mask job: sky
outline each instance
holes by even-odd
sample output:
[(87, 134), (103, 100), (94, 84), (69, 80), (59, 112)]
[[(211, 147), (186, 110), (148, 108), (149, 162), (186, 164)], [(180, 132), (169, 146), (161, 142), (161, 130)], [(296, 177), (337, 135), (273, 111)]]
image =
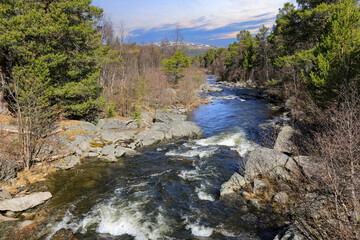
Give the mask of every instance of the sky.
[(111, 20), (116, 34), (120, 33), (122, 28), (126, 32), (128, 41), (146, 44), (160, 42), (166, 37), (171, 41), (175, 40), (176, 32), (176, 27), (178, 26), (181, 34), (184, 38), (184, 42), (189, 42), (207, 44), (219, 46), (226, 46), (236, 40), (236, 35), (241, 30), (248, 30), (254, 35), (262, 25), (272, 27), (279, 9), (287, 2), (295, 2), (295, 0), (221, 0), (93, 0), (93, 5), (103, 8), (105, 16)]

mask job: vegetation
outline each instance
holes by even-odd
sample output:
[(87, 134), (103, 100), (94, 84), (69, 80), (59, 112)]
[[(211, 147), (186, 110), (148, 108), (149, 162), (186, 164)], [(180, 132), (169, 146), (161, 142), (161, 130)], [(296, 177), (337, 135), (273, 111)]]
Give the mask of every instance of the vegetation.
[[(285, 100), (293, 96), (292, 116), (295, 126), (306, 126), (303, 132), (311, 132), (310, 137), (302, 137), (300, 146), (308, 146), (304, 149), (299, 148), (302, 152), (306, 149), (315, 162), (324, 167), (323, 173), (319, 173), (319, 178), (309, 185), (311, 189), (302, 189), (298, 194), (298, 199), (306, 199), (305, 195), (310, 192), (317, 192), (328, 200), (325, 210), (329, 214), (316, 219), (307, 217), (306, 213), (297, 213), (298, 220), (304, 223), (305, 228), (314, 239), (359, 239), (359, 233), (360, 199), (358, 186), (360, 166), (359, 137), (359, 118), (360, 104), (359, 100), (360, 86), (360, 9), (358, 1), (354, 0), (326, 1), (315, 0), (297, 1), (298, 7), (287, 2), (279, 11), (275, 24), (271, 32), (266, 27), (262, 27), (256, 35), (252, 36), (249, 31), (242, 31), (237, 35), (237, 40), (226, 49), (210, 50), (200, 59), (202, 66), (206, 67), (223, 80), (246, 82), (250, 80), (258, 86), (267, 86), (267, 91)], [(302, 181), (307, 182), (308, 178)]]

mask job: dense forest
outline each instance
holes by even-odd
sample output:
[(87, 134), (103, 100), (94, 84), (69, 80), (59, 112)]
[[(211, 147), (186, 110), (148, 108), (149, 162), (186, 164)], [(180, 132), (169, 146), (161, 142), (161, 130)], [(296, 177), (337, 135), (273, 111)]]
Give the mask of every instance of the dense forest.
[(56, 122), (66, 119), (94, 122), (102, 118), (124, 117), (141, 118), (141, 113), (176, 107), (190, 108), (199, 102), (198, 89), (202, 82), (205, 69), (224, 81), (243, 83), (266, 92), (278, 101), (286, 102), (290, 110), (293, 127), (300, 132), (297, 139), (297, 155), (310, 155), (315, 163), (324, 166), (320, 179), (302, 179), (297, 185), (299, 189), (297, 197), (303, 200), (308, 190), (301, 187), (305, 184), (328, 198), (328, 218), (311, 219), (304, 217), (306, 211), (294, 212), (293, 216), (299, 220), (314, 239), (359, 239), (360, 207), (359, 194), (360, 144), (360, 9), (358, 0), (297, 0), (297, 6), (288, 2), (280, 9), (272, 30), (264, 26), (254, 36), (247, 30), (240, 31), (235, 42), (226, 48), (210, 49), (202, 56), (188, 57), (182, 47), (182, 38), (178, 29), (173, 44), (163, 40), (160, 48), (155, 45), (141, 45), (127, 41), (125, 32), (115, 33), (111, 21), (103, 16), (103, 10), (92, 5), (90, 0), (49, 0), (43, 1), (1, 0), (0, 7), (0, 112), (2, 117), (11, 115), (18, 132), (16, 141), (6, 142), (5, 137), (0, 147), (0, 165), (5, 168), (5, 159), (21, 159), (21, 166), (11, 166), (17, 169), (30, 169), (41, 143), (53, 130)]

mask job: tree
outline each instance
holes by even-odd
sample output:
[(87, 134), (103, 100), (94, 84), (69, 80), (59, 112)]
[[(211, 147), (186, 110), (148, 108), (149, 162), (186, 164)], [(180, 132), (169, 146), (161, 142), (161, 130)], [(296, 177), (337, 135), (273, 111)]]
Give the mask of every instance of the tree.
[(96, 112), (103, 101), (100, 95), (101, 89), (97, 83), (99, 75), (99, 65), (97, 60), (101, 54), (101, 36), (95, 28), (96, 20), (101, 17), (102, 10), (91, 5), (91, 0), (80, 0), (76, 1), (64, 0), (31, 1), (13, 0), (5, 0), (0, 3), (0, 46), (2, 51), (1, 60), (1, 66), (2, 92), (8, 93), (7, 100), (18, 120), (19, 132), (19, 141), (21, 146), (24, 163), (24, 167), (28, 168), (36, 155), (38, 146), (43, 135), (49, 132), (48, 126), (52, 126), (56, 115), (60, 115), (73, 118), (88, 118)]
[(180, 50), (179, 50), (169, 59), (164, 59), (162, 62), (163, 66), (165, 66), (161, 69), (169, 76), (170, 80), (171, 83), (175, 85), (177, 84), (179, 79), (183, 78), (182, 72), (184, 69), (190, 67), (191, 63), (191, 59), (190, 57), (186, 57), (184, 52)]

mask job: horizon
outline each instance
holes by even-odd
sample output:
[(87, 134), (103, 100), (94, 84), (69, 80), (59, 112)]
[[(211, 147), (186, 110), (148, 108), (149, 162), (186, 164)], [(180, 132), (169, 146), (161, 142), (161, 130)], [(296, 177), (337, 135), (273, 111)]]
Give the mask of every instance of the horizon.
[(271, 29), (274, 24), (279, 9), (287, 2), (295, 3), (294, 0), (289, 1), (279, 0), (269, 2), (262, 0), (249, 1), (241, 0), (225, 0), (221, 1), (209, 0), (176, 0), (170, 1), (158, 0), (154, 0), (150, 2), (145, 0), (135, 0), (131, 1), (93, 0), (93, 5), (104, 9), (104, 16), (110, 19), (113, 25), (115, 35), (119, 35), (122, 30), (127, 34), (126, 41), (135, 42), (139, 44), (148, 44), (162, 42), (166, 37), (170, 42), (175, 38), (176, 32), (178, 26), (181, 34), (184, 38), (184, 42), (211, 45), (221, 47), (225, 47), (236, 41), (236, 35), (242, 30), (247, 30), (254, 34), (258, 33), (258, 29), (264, 25)]

